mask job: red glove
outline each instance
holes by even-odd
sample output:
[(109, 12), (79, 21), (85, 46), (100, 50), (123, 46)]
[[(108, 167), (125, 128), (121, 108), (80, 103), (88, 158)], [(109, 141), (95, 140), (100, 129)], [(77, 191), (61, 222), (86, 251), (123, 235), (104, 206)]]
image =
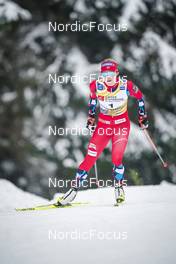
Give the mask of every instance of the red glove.
[(96, 124), (95, 117), (93, 116), (88, 116), (87, 122), (87, 126), (86, 126), (89, 130), (94, 131), (96, 126)]
[(139, 115), (138, 118), (138, 122), (139, 126), (141, 129), (145, 129), (148, 128), (149, 123), (147, 117), (147, 115)]

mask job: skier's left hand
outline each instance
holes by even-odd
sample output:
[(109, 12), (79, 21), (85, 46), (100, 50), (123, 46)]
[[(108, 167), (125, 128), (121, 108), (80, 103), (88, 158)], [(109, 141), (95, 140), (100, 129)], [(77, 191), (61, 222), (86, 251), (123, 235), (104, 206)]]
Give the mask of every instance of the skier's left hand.
[(138, 120), (139, 127), (142, 129), (144, 129), (148, 128), (149, 123), (148, 120), (147, 115), (139, 115)]

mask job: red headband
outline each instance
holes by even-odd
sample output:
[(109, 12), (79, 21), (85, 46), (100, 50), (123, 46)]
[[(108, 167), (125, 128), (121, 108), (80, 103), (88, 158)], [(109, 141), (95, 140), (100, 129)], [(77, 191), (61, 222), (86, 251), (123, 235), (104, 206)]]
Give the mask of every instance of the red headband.
[(106, 60), (104, 60), (101, 64), (101, 72), (109, 71), (113, 71), (114, 72), (118, 70), (118, 65), (114, 60), (108, 59)]

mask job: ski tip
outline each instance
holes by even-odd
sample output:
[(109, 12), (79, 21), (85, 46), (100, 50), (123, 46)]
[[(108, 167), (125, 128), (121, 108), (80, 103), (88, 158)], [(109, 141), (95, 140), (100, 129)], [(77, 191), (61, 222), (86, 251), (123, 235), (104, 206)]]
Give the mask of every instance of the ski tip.
[(15, 208), (15, 211), (19, 212), (28, 211), (34, 211), (36, 209), (34, 208)]

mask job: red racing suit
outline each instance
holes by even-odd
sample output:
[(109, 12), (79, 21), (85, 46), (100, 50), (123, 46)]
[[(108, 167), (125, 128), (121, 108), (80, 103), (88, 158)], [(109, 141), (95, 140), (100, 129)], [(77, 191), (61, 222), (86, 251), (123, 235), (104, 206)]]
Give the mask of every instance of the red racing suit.
[(90, 92), (89, 111), (89, 115), (94, 116), (96, 108), (97, 102), (99, 102), (100, 110), (98, 117), (98, 122), (95, 130), (90, 140), (88, 147), (87, 153), (84, 159), (80, 165), (78, 169), (84, 170), (88, 172), (94, 164), (110, 140), (111, 140), (112, 144), (112, 163), (116, 166), (121, 165), (124, 154), (128, 140), (129, 133), (130, 129), (130, 121), (128, 116), (127, 105), (129, 96), (135, 97), (138, 101), (139, 107), (145, 111), (143, 97), (142, 93), (137, 86), (133, 84), (133, 82), (123, 78), (118, 77), (115, 86), (109, 86), (105, 83), (101, 82), (95, 80), (90, 83)]

